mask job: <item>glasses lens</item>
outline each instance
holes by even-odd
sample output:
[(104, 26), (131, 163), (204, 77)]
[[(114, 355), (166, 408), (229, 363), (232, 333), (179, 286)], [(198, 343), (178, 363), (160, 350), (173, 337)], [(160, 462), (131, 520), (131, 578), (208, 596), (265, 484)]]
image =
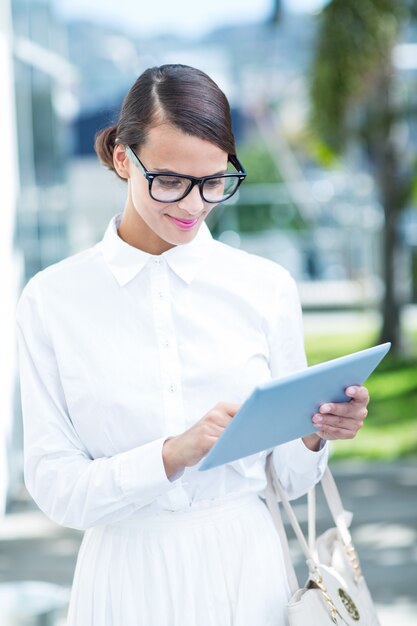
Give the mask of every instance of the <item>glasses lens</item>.
[(221, 202), (229, 198), (236, 190), (239, 185), (239, 176), (230, 176), (226, 177), (221, 177), (209, 179), (204, 182), (202, 191), (204, 199), (209, 202)]
[(187, 179), (174, 176), (155, 176), (152, 181), (152, 195), (155, 199), (166, 202), (174, 202), (183, 196), (187, 192), (191, 185), (191, 182)]

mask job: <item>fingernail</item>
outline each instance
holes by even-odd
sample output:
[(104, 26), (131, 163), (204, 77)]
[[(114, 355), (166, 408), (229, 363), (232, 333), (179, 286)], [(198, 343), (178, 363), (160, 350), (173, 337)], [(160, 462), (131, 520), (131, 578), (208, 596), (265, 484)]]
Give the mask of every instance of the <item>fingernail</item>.
[(313, 422), (318, 423), (322, 422), (323, 418), (321, 415), (316, 414), (316, 415), (313, 416)]
[(356, 388), (354, 387), (349, 387), (346, 391), (348, 395), (354, 396), (356, 393)]
[(321, 406), (320, 411), (326, 413), (326, 412), (330, 412), (331, 408), (329, 404), (325, 404)]

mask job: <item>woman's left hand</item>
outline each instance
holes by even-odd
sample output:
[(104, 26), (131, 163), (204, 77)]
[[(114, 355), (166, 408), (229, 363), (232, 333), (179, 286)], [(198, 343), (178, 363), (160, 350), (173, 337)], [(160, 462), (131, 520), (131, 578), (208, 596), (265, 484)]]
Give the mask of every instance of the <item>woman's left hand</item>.
[(345, 390), (346, 395), (352, 398), (350, 402), (332, 403), (326, 403), (320, 406), (320, 412), (315, 414), (312, 419), (314, 424), (320, 429), (315, 433), (325, 440), (347, 439), (351, 439), (355, 437), (359, 429), (363, 426), (363, 422), (368, 414), (367, 406), (370, 400), (368, 390), (362, 386), (352, 386)]

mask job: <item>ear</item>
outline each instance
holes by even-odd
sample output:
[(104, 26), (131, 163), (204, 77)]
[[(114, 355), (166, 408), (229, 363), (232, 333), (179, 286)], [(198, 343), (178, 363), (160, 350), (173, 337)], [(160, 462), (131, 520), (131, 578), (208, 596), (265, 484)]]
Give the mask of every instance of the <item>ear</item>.
[(125, 179), (130, 179), (130, 162), (127, 156), (123, 145), (116, 144), (113, 151), (113, 161), (114, 167), (119, 176)]

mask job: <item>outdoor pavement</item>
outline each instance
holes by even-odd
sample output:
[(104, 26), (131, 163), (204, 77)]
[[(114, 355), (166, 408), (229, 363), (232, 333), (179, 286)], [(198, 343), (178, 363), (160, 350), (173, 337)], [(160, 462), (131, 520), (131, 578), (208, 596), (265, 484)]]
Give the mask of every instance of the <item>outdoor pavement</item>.
[[(331, 465), (346, 509), (351, 510), (354, 515), (351, 529), (364, 574), (379, 611), (382, 626), (417, 626), (417, 461), (371, 463), (345, 462)], [(39, 512), (23, 491), (21, 499), (14, 503), (12, 512), (0, 524), (0, 581), (39, 580), (52, 582), (66, 587), (70, 587), (82, 533), (55, 525)], [(320, 493), (318, 497), (318, 532), (322, 532), (331, 523)], [(300, 582), (305, 582), (305, 570), (295, 542), (291, 539), (291, 545), (295, 555)], [(294, 502), (300, 522), (306, 519), (306, 499), (302, 498)]]

